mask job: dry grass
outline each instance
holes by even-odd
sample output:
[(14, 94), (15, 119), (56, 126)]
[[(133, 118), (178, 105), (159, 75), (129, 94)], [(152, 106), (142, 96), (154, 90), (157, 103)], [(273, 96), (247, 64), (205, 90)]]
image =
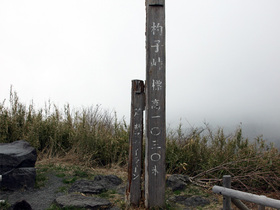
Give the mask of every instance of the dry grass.
[(127, 167), (118, 165), (117, 164), (109, 166), (101, 167), (100, 166), (94, 167), (90, 166), (85, 163), (81, 162), (74, 156), (69, 155), (69, 156), (58, 157), (44, 158), (40, 158), (36, 163), (36, 167), (48, 166), (52, 166), (55, 168), (59, 167), (71, 169), (74, 166), (78, 166), (81, 171), (86, 171), (92, 174), (113, 175), (115, 175), (119, 177), (123, 180), (127, 180)]
[[(27, 106), (21, 103), (16, 93), (11, 91), (10, 95), (9, 106), (4, 103), (0, 103), (0, 142), (4, 143), (24, 139), (37, 149), (39, 155), (37, 165), (53, 165), (68, 166), (75, 165), (89, 170), (93, 173), (115, 174), (126, 180), (126, 168), (128, 157), (128, 151), (129, 127), (124, 120), (118, 120), (116, 113), (104, 110), (99, 106), (94, 106), (77, 110), (71, 109), (69, 104), (65, 105), (62, 110), (49, 102), (44, 109), (36, 110), (33, 104)], [(237, 128), (235, 133), (228, 135), (224, 134), (223, 129), (211, 130), (207, 124), (202, 128), (196, 128), (185, 132), (181, 123), (177, 128), (167, 133), (166, 167), (168, 174), (178, 173), (190, 175), (197, 182), (210, 187), (216, 184), (221, 185), (222, 176), (229, 174), (233, 177), (233, 188), (253, 193), (257, 192), (268, 193), (274, 199), (280, 194), (280, 156), (279, 151), (267, 143), (261, 136), (250, 141), (242, 136), (242, 128)]]
[[(116, 175), (121, 178), (125, 183), (127, 179), (127, 167), (117, 165), (113, 165), (110, 167), (92, 167), (87, 165), (80, 162), (73, 156), (69, 156), (59, 157), (43, 158), (39, 159), (36, 163), (36, 167), (40, 168), (46, 166), (51, 167), (55, 170), (57, 169), (62, 170), (60, 169), (65, 169), (64, 173), (71, 175), (73, 174), (73, 170), (76, 170), (75, 166), (78, 166), (80, 171), (86, 171), (90, 175), (102, 174), (103, 175), (112, 175), (110, 174)], [(185, 194), (189, 194), (205, 196), (211, 201), (210, 205), (203, 207), (198, 208), (204, 210), (218, 209), (222, 209), (223, 197), (219, 195), (212, 193), (211, 187), (208, 188), (200, 187), (196, 185), (190, 184), (186, 190), (181, 192), (181, 195)], [(114, 203), (120, 207), (124, 207), (126, 205), (122, 195), (116, 194), (112, 195), (108, 194), (108, 199), (113, 203)], [(271, 192), (267, 193), (263, 191), (263, 192), (259, 194), (276, 199), (280, 199), (280, 194), (277, 192)], [(253, 210), (258, 209), (258, 205), (248, 202), (244, 202), (248, 208), (253, 209)], [(172, 191), (168, 190), (166, 194), (167, 198), (174, 195)], [(143, 202), (139, 207), (134, 209), (144, 210), (145, 208)], [(180, 209), (180, 206), (172, 207), (172, 205), (167, 208), (170, 209)], [(236, 210), (239, 209), (232, 204), (232, 209)], [(274, 209), (272, 208), (266, 207), (266, 210)], [(171, 175), (168, 173), (167, 177)], [(196, 207), (192, 209), (197, 209)]]

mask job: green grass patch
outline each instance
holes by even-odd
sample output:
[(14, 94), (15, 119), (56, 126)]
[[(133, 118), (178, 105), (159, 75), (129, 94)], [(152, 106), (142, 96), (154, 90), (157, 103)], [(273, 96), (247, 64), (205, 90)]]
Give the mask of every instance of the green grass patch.
[(72, 175), (82, 178), (88, 178), (92, 176), (86, 171), (78, 170), (74, 170), (74, 174)]
[(45, 170), (37, 169), (36, 171), (36, 175), (35, 188), (39, 188), (44, 187), (48, 179), (47, 175), (47, 171)]
[(110, 190), (103, 192), (99, 194), (97, 194), (98, 197), (107, 198), (107, 199), (111, 199), (115, 197), (115, 194), (117, 194), (115, 190)]
[(73, 184), (77, 179), (77, 177), (68, 177), (66, 178), (65, 178), (62, 180), (64, 184)]
[(57, 192), (66, 193), (68, 192), (68, 188), (70, 187), (67, 186), (61, 186), (61, 188), (60, 186), (56, 192), (59, 193)]
[(60, 178), (62, 178), (66, 176), (66, 174), (64, 173), (57, 173), (56, 176)]
[(8, 210), (9, 209), (11, 205), (6, 201), (2, 202), (0, 202), (0, 209), (3, 210)]

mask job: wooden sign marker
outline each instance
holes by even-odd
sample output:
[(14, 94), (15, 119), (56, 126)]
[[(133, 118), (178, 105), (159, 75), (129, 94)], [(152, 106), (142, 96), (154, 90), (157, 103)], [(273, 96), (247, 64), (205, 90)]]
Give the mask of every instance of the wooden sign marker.
[(145, 108), (144, 82), (140, 80), (132, 80), (131, 101), (131, 110), (130, 127), (129, 150), (128, 174), (128, 186), (126, 194), (127, 196), (126, 198), (129, 204), (133, 206), (139, 206), (141, 198), (141, 188), (142, 166), (142, 152), (143, 142), (143, 112)]
[(165, 110), (166, 80), (165, 71), (166, 67), (165, 46), (166, 41), (165, 34), (165, 0), (146, 0), (146, 81), (145, 90), (146, 98), (146, 134), (145, 157), (145, 204), (146, 208), (159, 207), (164, 208), (165, 204), (165, 164), (166, 142), (166, 115)]

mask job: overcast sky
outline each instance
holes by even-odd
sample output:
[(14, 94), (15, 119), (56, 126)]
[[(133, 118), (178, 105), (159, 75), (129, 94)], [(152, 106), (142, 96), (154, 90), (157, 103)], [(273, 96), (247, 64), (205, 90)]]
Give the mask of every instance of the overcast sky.
[[(67, 103), (76, 108), (99, 104), (106, 109), (115, 110), (120, 118), (124, 117), (129, 123), (131, 80), (136, 79), (145, 80), (145, 0), (109, 0), (105, 1), (89, 0), (18, 0), (8, 1), (0, 0), (0, 69), (1, 75), (0, 90), (0, 101), (9, 98), (10, 84), (18, 94), (21, 102), (28, 104), (33, 100), (37, 107), (43, 107), (45, 102), (49, 100), (62, 108)], [(280, 139), (280, 91), (279, 87), (280, 73), (280, 0), (166, 0), (166, 7), (167, 99), (167, 123), (176, 127), (181, 117), (184, 126), (199, 126), (206, 122), (214, 127), (218, 126), (235, 129), (241, 122), (244, 128), (256, 135), (263, 134), (268, 138)]]

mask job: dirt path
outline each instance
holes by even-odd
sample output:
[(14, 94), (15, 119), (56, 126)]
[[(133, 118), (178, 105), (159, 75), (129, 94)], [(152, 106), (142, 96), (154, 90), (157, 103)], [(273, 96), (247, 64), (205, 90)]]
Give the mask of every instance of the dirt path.
[(44, 210), (50, 207), (55, 198), (61, 195), (63, 195), (63, 193), (59, 192), (58, 191), (60, 187), (64, 186), (66, 185), (62, 182), (62, 178), (60, 178), (51, 173), (50, 173), (46, 176), (48, 176), (48, 180), (45, 185), (46, 186), (39, 188), (41, 189), (34, 189), (25, 191), (21, 191), (11, 192), (0, 191), (0, 200), (6, 200), (9, 204), (13, 204), (18, 201), (25, 200), (32, 206), (33, 210)]

